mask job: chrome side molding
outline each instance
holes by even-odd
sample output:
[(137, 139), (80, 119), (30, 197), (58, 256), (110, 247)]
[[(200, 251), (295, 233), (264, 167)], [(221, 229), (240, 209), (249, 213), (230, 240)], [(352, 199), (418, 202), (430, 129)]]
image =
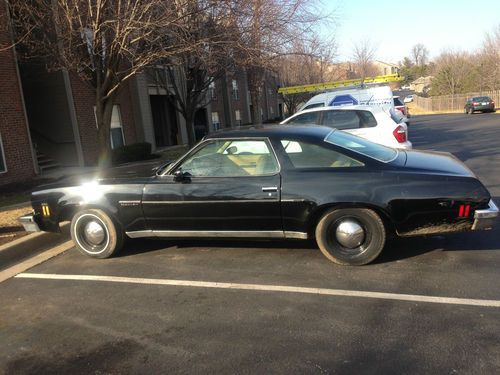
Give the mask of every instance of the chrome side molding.
[(283, 231), (187, 231), (165, 230), (143, 230), (141, 231), (134, 231), (126, 232), (126, 235), (131, 238), (157, 237), (158, 238), (278, 238), (301, 239), (308, 239), (308, 234), (303, 232)]

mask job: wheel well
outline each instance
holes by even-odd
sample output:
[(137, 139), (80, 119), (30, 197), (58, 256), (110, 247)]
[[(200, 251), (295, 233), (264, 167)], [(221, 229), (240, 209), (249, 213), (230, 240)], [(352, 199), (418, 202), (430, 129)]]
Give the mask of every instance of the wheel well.
[(62, 207), (59, 216), (59, 222), (66, 221), (71, 221), (75, 214), (80, 211), (84, 210), (93, 209), (97, 209), (102, 211), (106, 214), (116, 223), (118, 222), (114, 214), (104, 207), (96, 205), (67, 205)]
[(360, 208), (369, 209), (373, 211), (380, 217), (383, 222), (387, 232), (388, 237), (396, 234), (395, 226), (390, 217), (384, 210), (379, 207), (373, 205), (362, 203), (337, 203), (333, 204), (329, 204), (321, 206), (312, 214), (308, 230), (308, 234), (310, 238), (315, 238), (315, 230), (318, 223), (323, 216), (326, 212), (333, 209), (356, 208)]

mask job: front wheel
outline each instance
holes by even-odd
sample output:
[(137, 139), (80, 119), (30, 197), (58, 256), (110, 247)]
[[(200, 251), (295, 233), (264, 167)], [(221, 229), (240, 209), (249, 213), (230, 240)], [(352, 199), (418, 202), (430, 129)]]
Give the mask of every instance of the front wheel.
[(373, 210), (357, 208), (349, 208), (347, 209), (335, 209), (327, 212), (321, 219), (316, 228), (316, 241), (321, 251), (329, 260), (342, 265), (364, 265), (369, 263), (375, 259), (381, 252), (385, 244), (386, 235), (385, 226), (381, 219)]
[(95, 258), (109, 258), (119, 251), (123, 242), (123, 234), (116, 224), (104, 211), (97, 209), (88, 209), (77, 212), (72, 219), (70, 232), (76, 247), (80, 253)]

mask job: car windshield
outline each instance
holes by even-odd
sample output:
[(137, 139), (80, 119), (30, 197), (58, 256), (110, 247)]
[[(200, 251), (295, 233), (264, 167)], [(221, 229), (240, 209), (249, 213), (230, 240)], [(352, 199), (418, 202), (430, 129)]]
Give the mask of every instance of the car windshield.
[(389, 147), (374, 143), (367, 140), (342, 131), (334, 130), (325, 138), (326, 142), (333, 144), (358, 153), (386, 163), (395, 159), (398, 155), (398, 151)]

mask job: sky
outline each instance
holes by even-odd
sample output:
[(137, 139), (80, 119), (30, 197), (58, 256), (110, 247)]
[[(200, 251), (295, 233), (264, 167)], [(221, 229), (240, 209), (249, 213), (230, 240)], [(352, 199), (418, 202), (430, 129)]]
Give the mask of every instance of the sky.
[[(348, 61), (352, 55), (353, 45), (361, 40), (368, 39), (376, 48), (375, 60), (397, 63), (410, 54), (411, 47), (418, 43), (424, 44), (428, 50), (431, 58), (437, 56), (444, 49), (465, 50), (472, 52), (480, 47), (485, 33), (493, 30), (496, 25), (500, 24), (500, 0), (482, 0), (478, 1), (470, 0), (415, 0), (411, 1), (391, 0), (323, 0), (326, 7), (335, 14), (337, 21), (333, 30), (338, 48), (338, 61)], [(330, 33), (329, 29), (325, 28), (323, 33)]]

